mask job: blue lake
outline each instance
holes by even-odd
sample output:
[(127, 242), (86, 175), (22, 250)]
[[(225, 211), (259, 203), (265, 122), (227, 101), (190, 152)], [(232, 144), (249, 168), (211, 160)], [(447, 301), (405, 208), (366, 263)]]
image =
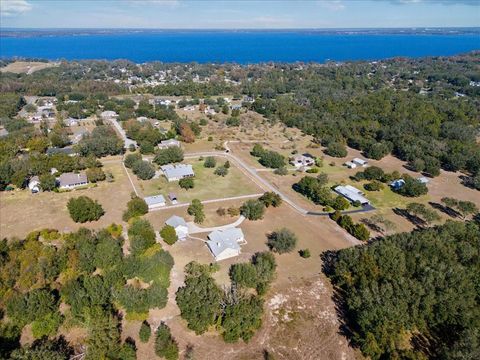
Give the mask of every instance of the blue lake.
[(150, 61), (177, 62), (225, 62), (252, 63), (272, 61), (285, 62), (304, 61), (324, 62), (328, 60), (342, 61), (383, 59), (398, 56), (416, 57), (427, 56), (447, 56), (480, 49), (480, 38), (478, 34), (439, 35), (393, 34), (331, 34), (303, 31), (210, 31), (166, 31), (156, 32), (124, 33), (17, 37), (0, 37), (0, 57), (33, 57), (53, 60), (60, 59), (72, 60), (77, 59), (128, 59), (137, 63)]

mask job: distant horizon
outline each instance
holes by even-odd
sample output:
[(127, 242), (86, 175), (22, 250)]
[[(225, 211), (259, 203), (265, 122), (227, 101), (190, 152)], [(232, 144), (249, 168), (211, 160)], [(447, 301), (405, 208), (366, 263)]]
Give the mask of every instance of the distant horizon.
[(205, 31), (214, 30), (229, 31), (248, 30), (271, 31), (294, 30), (398, 30), (407, 29), (411, 30), (418, 29), (480, 29), (480, 26), (416, 26), (394, 27), (296, 27), (274, 28), (276, 27), (268, 28), (255, 27), (225, 28), (192, 28), (180, 27), (176, 28), (160, 27), (0, 27), (0, 30), (190, 30)]

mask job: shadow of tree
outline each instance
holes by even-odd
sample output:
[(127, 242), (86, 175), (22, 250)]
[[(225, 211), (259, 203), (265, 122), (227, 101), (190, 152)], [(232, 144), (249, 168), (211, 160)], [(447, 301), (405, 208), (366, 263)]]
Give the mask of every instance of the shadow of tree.
[(413, 224), (418, 227), (424, 227), (428, 224), (425, 221), (417, 216), (410, 214), (409, 212), (404, 209), (396, 208), (394, 208), (393, 211), (396, 214), (403, 217), (409, 221)]
[(443, 205), (439, 203), (433, 202), (429, 202), (429, 206), (430, 205), (435, 209), (450, 216), (451, 217), (456, 218), (461, 216), (461, 214), (456, 211), (455, 210)]

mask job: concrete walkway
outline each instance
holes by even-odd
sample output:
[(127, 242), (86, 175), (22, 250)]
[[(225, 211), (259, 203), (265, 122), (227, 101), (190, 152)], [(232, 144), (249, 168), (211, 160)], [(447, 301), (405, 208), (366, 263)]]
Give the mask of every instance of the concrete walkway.
[[(251, 194), (232, 197), (228, 197), (215, 199), (205, 200), (201, 201), (202, 204), (206, 204), (220, 202), (245, 199), (253, 198), (257, 198), (263, 195), (263, 193), (257, 193), (255, 194)], [(157, 208), (149, 210), (149, 212), (165, 210), (176, 208), (186, 207), (190, 205), (190, 203), (179, 203), (181, 204), (170, 205)]]
[(193, 222), (188, 222), (187, 225), (189, 230), (189, 234), (203, 233), (206, 232), (212, 232), (216, 230), (223, 230), (239, 226), (245, 219), (245, 218), (242, 214), (235, 222), (221, 226), (204, 228), (205, 227), (200, 227)]

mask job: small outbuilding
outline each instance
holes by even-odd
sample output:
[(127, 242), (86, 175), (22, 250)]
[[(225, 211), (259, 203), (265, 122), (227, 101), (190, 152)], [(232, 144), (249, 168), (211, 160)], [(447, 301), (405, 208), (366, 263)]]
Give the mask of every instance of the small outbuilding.
[(172, 204), (177, 204), (178, 200), (176, 194), (172, 192), (168, 194), (168, 198)]
[(405, 182), (403, 179), (397, 179), (393, 181), (388, 185), (394, 190), (399, 189), (404, 186)]
[(183, 218), (175, 215), (174, 215), (165, 221), (166, 225), (172, 226), (175, 230), (176, 233), (179, 240), (185, 240), (189, 233), (187, 224)]
[(356, 164), (357, 166), (366, 167), (368, 164), (369, 163), (365, 160), (358, 158), (354, 158), (352, 161), (352, 163)]
[(38, 176), (33, 176), (29, 181), (28, 186), (29, 190), (33, 193), (38, 193), (40, 190), (40, 181)]
[(181, 145), (180, 141), (179, 141), (175, 139), (170, 139), (161, 141), (158, 146), (160, 149), (164, 149), (172, 147), (180, 147)]
[(349, 162), (345, 162), (344, 165), (350, 169), (353, 169), (357, 167), (357, 166), (358, 165), (353, 162), (347, 161)]
[(165, 197), (164, 199), (163, 195), (159, 194), (160, 195), (157, 195), (146, 197), (144, 199), (148, 206), (148, 209), (151, 210), (161, 207), (165, 206), (166, 204)]

